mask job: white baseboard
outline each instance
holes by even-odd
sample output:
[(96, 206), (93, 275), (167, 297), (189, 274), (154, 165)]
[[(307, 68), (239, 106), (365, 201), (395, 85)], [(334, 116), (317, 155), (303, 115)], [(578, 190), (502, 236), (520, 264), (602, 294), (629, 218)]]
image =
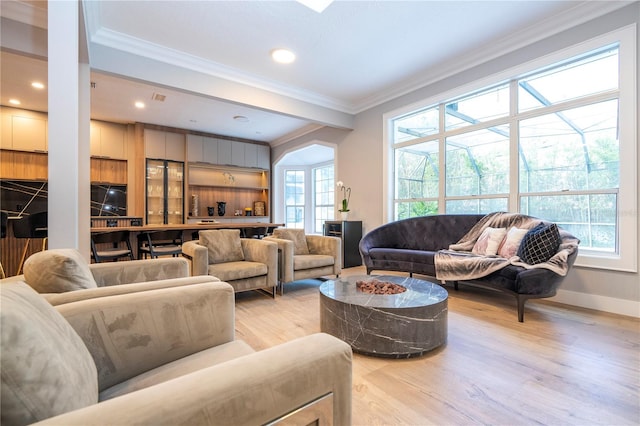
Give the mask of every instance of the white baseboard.
[(555, 297), (548, 299), (556, 302), (591, 309), (617, 314), (640, 318), (640, 302), (630, 300), (622, 299), (571, 291), (563, 290), (559, 289)]

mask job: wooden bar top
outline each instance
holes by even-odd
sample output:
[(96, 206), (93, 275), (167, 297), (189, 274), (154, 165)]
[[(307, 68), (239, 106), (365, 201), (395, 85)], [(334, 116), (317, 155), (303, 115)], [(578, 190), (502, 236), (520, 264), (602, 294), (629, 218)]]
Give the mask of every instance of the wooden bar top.
[(133, 226), (109, 227), (91, 227), (91, 233), (112, 232), (126, 230), (133, 232), (159, 231), (166, 230), (178, 230), (189, 231), (215, 229), (239, 229), (246, 228), (269, 227), (280, 227), (285, 225), (281, 223), (241, 222), (225, 223), (219, 222), (221, 223), (195, 223), (185, 224), (155, 225)]

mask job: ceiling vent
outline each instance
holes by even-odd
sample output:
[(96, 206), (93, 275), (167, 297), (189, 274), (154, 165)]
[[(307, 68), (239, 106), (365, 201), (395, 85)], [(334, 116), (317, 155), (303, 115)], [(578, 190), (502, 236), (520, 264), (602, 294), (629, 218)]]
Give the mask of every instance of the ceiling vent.
[(154, 93), (152, 97), (153, 100), (161, 102), (164, 102), (166, 98), (166, 96), (161, 94), (155, 93)]

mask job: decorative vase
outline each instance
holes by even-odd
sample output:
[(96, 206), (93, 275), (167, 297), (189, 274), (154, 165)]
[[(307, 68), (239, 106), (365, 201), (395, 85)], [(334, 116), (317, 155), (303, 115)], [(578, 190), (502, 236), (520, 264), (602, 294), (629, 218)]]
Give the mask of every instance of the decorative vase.
[(223, 216), (225, 215), (226, 207), (226, 202), (217, 202), (217, 206), (218, 216)]
[(348, 219), (348, 213), (350, 212), (346, 211), (342, 211), (340, 212), (341, 218), (344, 222), (345, 221)]
[(213, 206), (208, 206), (207, 208), (208, 216), (214, 216), (214, 214), (215, 210)]
[(196, 217), (199, 216), (199, 198), (197, 194), (192, 194), (191, 199), (191, 212), (192, 216)]

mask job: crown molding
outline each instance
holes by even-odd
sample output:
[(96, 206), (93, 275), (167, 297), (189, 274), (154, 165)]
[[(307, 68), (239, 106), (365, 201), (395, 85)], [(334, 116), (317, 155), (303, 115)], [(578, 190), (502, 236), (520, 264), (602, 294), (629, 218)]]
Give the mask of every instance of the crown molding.
[(99, 2), (83, 0), (85, 7), (85, 17), (90, 43), (99, 45), (201, 73), (337, 111), (354, 115), (415, 91), (453, 75), (472, 68), (599, 17), (636, 2), (632, 0), (618, 1), (583, 1), (571, 8), (548, 19), (531, 25), (515, 33), (484, 46), (480, 49), (439, 65), (415, 78), (407, 80), (353, 103), (297, 88), (266, 79), (208, 60), (117, 32), (101, 28)]
[(0, 6), (1, 16), (9, 19), (33, 26), (44, 29), (48, 29), (48, 18), (46, 2), (41, 2), (45, 7), (38, 6), (32, 2), (30, 3), (19, 1), (1, 1)]
[(270, 142), (270, 146), (273, 147), (284, 144), (288, 142), (320, 129), (327, 126), (315, 123), (311, 123), (303, 127), (287, 134)]
[(350, 106), (338, 100), (320, 95), (312, 92), (281, 84), (271, 80), (259, 78), (254, 75), (193, 55), (114, 31), (101, 28), (90, 35), (90, 43), (99, 45), (138, 56), (213, 76), (230, 81), (270, 92), (341, 112), (350, 113)]
[(487, 62), (582, 24), (634, 3), (638, 1), (624, 0), (626, 1), (584, 1), (574, 7), (543, 21), (536, 23), (517, 32), (485, 46), (480, 50), (466, 54), (437, 66), (433, 71), (414, 79), (405, 81), (352, 105), (352, 113), (357, 114), (442, 80), (446, 78)]

